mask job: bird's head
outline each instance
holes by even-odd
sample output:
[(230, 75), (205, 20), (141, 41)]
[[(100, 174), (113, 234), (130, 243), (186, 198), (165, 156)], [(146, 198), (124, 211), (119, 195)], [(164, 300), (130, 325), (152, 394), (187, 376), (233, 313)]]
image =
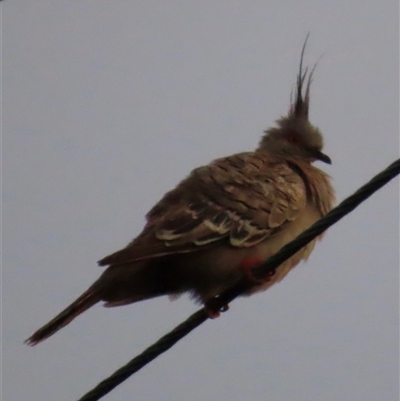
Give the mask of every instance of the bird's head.
[(262, 138), (259, 145), (258, 151), (266, 151), (277, 156), (292, 157), (299, 158), (306, 161), (311, 162), (318, 160), (331, 164), (330, 158), (322, 152), (323, 144), (323, 138), (319, 129), (311, 124), (308, 118), (309, 113), (310, 95), (310, 89), (312, 78), (316, 65), (309, 71), (307, 67), (303, 72), (303, 58), (308, 36), (308, 34), (302, 49), (299, 70), (294, 92), (291, 97), (291, 103), (288, 115), (276, 121), (276, 126), (268, 129)]

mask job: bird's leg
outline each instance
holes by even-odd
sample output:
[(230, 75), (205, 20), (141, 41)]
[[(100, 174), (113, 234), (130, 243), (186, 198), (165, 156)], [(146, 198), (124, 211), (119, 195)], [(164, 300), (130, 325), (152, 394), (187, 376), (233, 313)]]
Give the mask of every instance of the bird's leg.
[(260, 279), (255, 277), (251, 269), (263, 262), (263, 260), (256, 258), (246, 258), (241, 261), (240, 266), (241, 270), (242, 270), (247, 281), (253, 286), (257, 286), (262, 285), (265, 281), (264, 279)]
[[(240, 268), (243, 272), (245, 278), (251, 286), (259, 286), (270, 280), (270, 279), (275, 273), (276, 269), (271, 271), (262, 279), (257, 278), (253, 275), (252, 270), (254, 267), (263, 263), (263, 260), (256, 258), (247, 258), (242, 260), (240, 264)], [(204, 308), (209, 318), (213, 319), (219, 317), (221, 312), (226, 312), (229, 308), (229, 304), (221, 305), (221, 301), (217, 295), (204, 303)]]
[(218, 296), (217, 296), (207, 300), (204, 304), (204, 308), (209, 318), (214, 319), (219, 317), (221, 312), (225, 312), (229, 309), (229, 305), (228, 304), (224, 305), (221, 305), (221, 302)]
[(247, 259), (243, 259), (240, 265), (241, 270), (244, 272), (245, 277), (251, 285), (255, 286), (259, 286), (269, 281), (276, 271), (276, 269), (274, 269), (270, 271), (261, 279), (255, 277), (252, 271), (252, 270), (255, 266), (259, 265), (264, 262), (263, 260), (256, 258), (245, 258)]

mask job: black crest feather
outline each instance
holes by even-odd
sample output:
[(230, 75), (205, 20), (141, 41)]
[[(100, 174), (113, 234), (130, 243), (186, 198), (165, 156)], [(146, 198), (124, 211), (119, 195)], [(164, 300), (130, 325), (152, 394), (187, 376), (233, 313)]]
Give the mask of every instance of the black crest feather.
[[(291, 102), (290, 114), (296, 117), (302, 117), (308, 119), (309, 112), (310, 96), (310, 88), (314, 71), (317, 65), (317, 62), (309, 73), (309, 67), (306, 67), (303, 71), (303, 65), (304, 55), (307, 43), (309, 37), (309, 33), (308, 33), (304, 42), (301, 53), (299, 69), (295, 89), (295, 100), (292, 99)], [(305, 92), (303, 97), (303, 88), (305, 85)]]

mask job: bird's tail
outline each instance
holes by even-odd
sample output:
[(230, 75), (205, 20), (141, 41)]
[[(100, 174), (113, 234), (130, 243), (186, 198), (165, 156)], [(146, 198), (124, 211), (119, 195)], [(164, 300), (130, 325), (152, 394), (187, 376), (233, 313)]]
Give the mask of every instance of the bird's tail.
[(96, 289), (92, 286), (79, 297), (70, 305), (45, 325), (39, 329), (24, 342), (29, 345), (33, 346), (49, 337), (72, 321), (76, 317), (88, 309), (101, 300), (99, 289)]

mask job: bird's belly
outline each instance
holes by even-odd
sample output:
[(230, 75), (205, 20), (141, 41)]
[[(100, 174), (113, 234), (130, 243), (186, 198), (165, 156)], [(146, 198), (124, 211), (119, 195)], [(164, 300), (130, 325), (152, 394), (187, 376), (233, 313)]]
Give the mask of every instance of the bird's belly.
[[(308, 206), (309, 210), (294, 221), (286, 224), (286, 226), (253, 247), (243, 248), (234, 247), (227, 243), (193, 253), (177, 255), (174, 275), (177, 274), (176, 280), (182, 284), (179, 292), (190, 291), (198, 300), (205, 301), (217, 295), (243, 278), (244, 272), (241, 265), (244, 259), (256, 259), (263, 261), (277, 252), (320, 218), (320, 215), (314, 207)], [(285, 277), (291, 269), (303, 259), (307, 259), (315, 246), (315, 239), (278, 267), (274, 275), (262, 284), (253, 287), (243, 295), (265, 290)]]

